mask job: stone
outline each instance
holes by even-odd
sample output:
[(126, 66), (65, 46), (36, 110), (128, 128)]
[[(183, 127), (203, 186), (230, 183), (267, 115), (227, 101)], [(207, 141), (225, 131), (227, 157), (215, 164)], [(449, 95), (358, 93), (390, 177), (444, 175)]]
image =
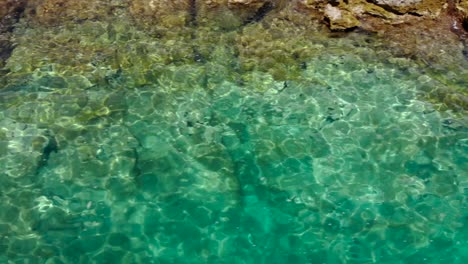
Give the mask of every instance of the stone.
[(256, 0), (228, 0), (229, 5), (230, 4), (234, 4), (249, 5), (257, 5), (261, 4), (260, 5), (264, 2), (266, 1)]
[(105, 244), (106, 237), (107, 236), (98, 234), (96, 235), (83, 236), (82, 238), (76, 240), (76, 242), (80, 244), (80, 248), (86, 253), (93, 252), (100, 250)]
[(393, 12), (397, 14), (409, 14), (407, 13), (415, 14), (423, 16), (436, 17), (440, 15), (443, 8), (447, 1), (433, 0), (373, 0), (372, 2), (380, 6), (389, 11)]
[(118, 249), (114, 250), (114, 249), (105, 248), (92, 258), (98, 263), (119, 263), (125, 256), (125, 251)]
[(9, 58), (14, 47), (10, 40), (11, 35), (10, 33), (13, 29), (14, 25), (18, 20), (21, 14), (24, 10), (26, 4), (26, 0), (0, 0), (0, 68), (3, 68), (5, 61)]
[(245, 25), (263, 20), (272, 11), (281, 9), (286, 5), (287, 1), (259, 0), (209, 0), (207, 1), (197, 2), (196, 11), (196, 16), (197, 24), (201, 25), (205, 25), (211, 28), (225, 30), (233, 30), (237, 29), (243, 25)]
[(399, 7), (408, 6), (421, 3), (423, 1), (421, 0), (374, 0), (377, 4), (384, 5)]
[(33, 238), (13, 238), (11, 243), (10, 246), (10, 251), (12, 251), (16, 253), (17, 254), (28, 254), (36, 248), (37, 240), (38, 239), (31, 237)]
[(383, 22), (388, 19), (393, 19), (397, 18), (397, 15), (391, 12), (386, 10), (382, 7), (381, 6), (370, 3), (365, 0), (350, 0), (347, 5), (348, 9), (357, 17), (360, 19), (369, 16), (377, 17), (381, 19), (384, 18)]
[(111, 6), (108, 1), (100, 0), (77, 0), (73, 1), (61, 0), (35, 0), (27, 2), (28, 4), (26, 12), (28, 17), (30, 17), (34, 20), (44, 24), (53, 25), (57, 25), (67, 21), (77, 21), (98, 19), (102, 19), (111, 14)]
[(145, 0), (132, 0), (130, 3), (130, 12), (133, 17), (142, 24), (158, 24), (170, 28), (182, 27), (188, 24), (192, 18), (190, 13), (191, 4), (191, 0), (153, 0), (149, 1)]
[(47, 159), (47, 155), (44, 155), (47, 144), (43, 144), (47, 141), (46, 132), (44, 129), (38, 129), (37, 126), (31, 125), (26, 125), (26, 123), (20, 123), (7, 119), (3, 119), (0, 123), (6, 135), (7, 147), (6, 152), (0, 152), (2, 156), (9, 157), (0, 165), (3, 175), (7, 175), (14, 178), (21, 178), (33, 175), (43, 164), (43, 158)]
[(356, 27), (360, 25), (359, 20), (355, 17), (353, 15), (350, 11), (337, 7), (327, 4), (324, 10), (325, 19), (328, 21), (331, 30), (335, 30), (339, 31), (348, 30)]
[[(317, 8), (317, 7), (325, 5), (327, 2), (327, 0), (301, 0), (297, 3), (301, 6), (303, 6), (307, 8)], [(332, 2), (336, 2), (334, 1), (329, 1)]]
[(112, 246), (119, 247), (123, 249), (129, 249), (131, 246), (131, 242), (127, 235), (126, 235), (122, 233), (111, 233), (108, 238), (108, 244)]
[(7, 204), (0, 206), (1, 210), (0, 215), (0, 220), (4, 221), (5, 222), (11, 222), (13, 223), (17, 221), (19, 214), (19, 210), (17, 207)]
[(229, 6), (233, 6), (246, 7), (250, 9), (258, 9), (262, 7), (263, 5), (267, 4), (271, 4), (272, 1), (256, 0), (228, 0), (228, 4)]
[(26, 0), (0, 0), (0, 21), (7, 17), (8, 16), (17, 14), (22, 12), (26, 3)]

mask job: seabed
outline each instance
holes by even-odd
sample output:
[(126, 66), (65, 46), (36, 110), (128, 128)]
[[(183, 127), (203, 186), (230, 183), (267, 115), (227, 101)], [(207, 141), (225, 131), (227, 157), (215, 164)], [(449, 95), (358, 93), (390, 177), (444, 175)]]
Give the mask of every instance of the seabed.
[[(287, 264), (404, 263), (468, 263), (468, 129), (467, 108), (468, 60), (460, 53), (443, 55), (446, 60), (427, 61), (390, 49), (383, 37), (364, 30), (336, 33), (322, 27), (265, 16), (241, 21), (233, 15), (210, 24), (212, 20), (180, 21), (171, 16), (155, 26), (117, 14), (113, 17), (53, 22), (21, 17), (11, 31), (13, 47), (0, 75), (0, 263), (224, 263)], [(301, 16), (297, 10), (283, 16)]]

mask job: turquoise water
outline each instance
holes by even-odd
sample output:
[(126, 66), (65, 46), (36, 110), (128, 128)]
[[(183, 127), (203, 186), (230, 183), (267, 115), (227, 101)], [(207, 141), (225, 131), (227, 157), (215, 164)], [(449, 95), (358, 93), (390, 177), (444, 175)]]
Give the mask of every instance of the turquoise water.
[(172, 64), (145, 85), (134, 85), (125, 71), (109, 75), (104, 83), (92, 85), (76, 76), (62, 78), (47, 67), (19, 85), (5, 87), (0, 94), (0, 263), (334, 263), (464, 263), (468, 258), (468, 135), (466, 116), (424, 100), (424, 94), (443, 85), (427, 73), (425, 66), (419, 66), (406, 59), (380, 59), (365, 51), (353, 55), (329, 51), (302, 63), (298, 78), (279, 81), (263, 71), (241, 71), (233, 61), (216, 59), (189, 64)]

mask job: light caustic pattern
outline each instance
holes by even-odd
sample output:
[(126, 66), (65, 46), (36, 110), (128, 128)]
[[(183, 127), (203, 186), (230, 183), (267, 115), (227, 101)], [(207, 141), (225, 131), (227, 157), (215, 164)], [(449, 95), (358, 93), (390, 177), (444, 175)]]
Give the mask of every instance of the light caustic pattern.
[(468, 258), (467, 171), (467, 131), (464, 117), (448, 111), (440, 112), (419, 96), (439, 82), (413, 68), (406, 73), (389, 63), (364, 61), (358, 56), (325, 54), (307, 62), (298, 80), (276, 81), (266, 73), (250, 72), (247, 80), (230, 81), (217, 71), (207, 75), (212, 63), (174, 66), (152, 84), (141, 87), (127, 87), (116, 78), (113, 87), (97, 86), (74, 93), (66, 93), (57, 88), (44, 89), (33, 81), (26, 87), (3, 92), (0, 137), (0, 262), (28, 260), (37, 263), (461, 263)]

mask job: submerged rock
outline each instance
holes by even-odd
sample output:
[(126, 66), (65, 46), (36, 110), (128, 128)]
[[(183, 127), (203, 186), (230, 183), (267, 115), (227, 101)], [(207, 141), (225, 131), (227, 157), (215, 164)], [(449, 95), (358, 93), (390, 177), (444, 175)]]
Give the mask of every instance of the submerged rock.
[(131, 0), (129, 9), (134, 19), (140, 23), (147, 24), (159, 24), (169, 28), (182, 27), (188, 24), (191, 19), (190, 9), (193, 1), (187, 0), (153, 0), (149, 1), (145, 0)]
[[(373, 44), (367, 43), (345, 44), (336, 49), (328, 37), (336, 37), (340, 43), (346, 43), (349, 33), (331, 32), (326, 27), (324, 20), (331, 31), (350, 31), (357, 28), (356, 34), (367, 34), (387, 51), (394, 55), (408, 57), (424, 65), (441, 65), (450, 66), (452, 72), (463, 72), (461, 61), (468, 52), (463, 47), (458, 36), (450, 31), (453, 27), (451, 18), (444, 9), (444, 1), (422, 0), (418, 1), (350, 0), (299, 0), (295, 1), (275, 0), (175, 0), (115, 0), (111, 1), (95, 0), (86, 1), (44, 0), (32, 0), (27, 2), (24, 13), (14, 32), (0, 34), (0, 58), (8, 59), (4, 71), (9, 73), (6, 86), (23, 81), (33, 75), (32, 79), (47, 82), (54, 80), (40, 89), (52, 89), (49, 85), (65, 88), (63, 92), (71, 88), (59, 83), (60, 79), (67, 80), (72, 76), (79, 76), (80, 82), (72, 86), (75, 91), (97, 85), (109, 85), (114, 87), (152, 84), (173, 71), (168, 65), (197, 65), (201, 82), (211, 85), (214, 79), (223, 79), (216, 74), (235, 68), (236, 74), (221, 74), (225, 78), (242, 82), (256, 80), (255, 71), (268, 72), (276, 82), (300, 78), (302, 70), (306, 69), (308, 60), (326, 52), (355, 52), (356, 47), (371, 49)], [(25, 1), (0, 0), (0, 4), (9, 4), (9, 10), (26, 5)], [(456, 6), (459, 18), (468, 9), (465, 1), (458, 1)], [(456, 26), (464, 32), (462, 19), (458, 18)], [(15, 43), (9, 42), (13, 33)], [(454, 78), (441, 76), (445, 81)], [(54, 76), (50, 80), (45, 75)]]
[(18, 182), (25, 183), (32, 181), (35, 175), (47, 161), (51, 152), (55, 152), (57, 147), (55, 140), (52, 136), (48, 135), (48, 131), (32, 124), (20, 123), (14, 120), (5, 119), (0, 122), (2, 128), (0, 131), (0, 146), (2, 150), (0, 152), (0, 167), (2, 172), (0, 174), (3, 177), (18, 179)]
[(0, 0), (0, 68), (3, 68), (5, 60), (10, 56), (13, 49), (13, 45), (10, 40), (11, 34), (15, 23), (16, 23), (23, 12), (26, 4), (26, 0)]
[(99, 0), (77, 0), (73, 1), (61, 0), (33, 0), (28, 2), (27, 11), (27, 15), (37, 22), (49, 25), (58, 25), (68, 21), (72, 21), (76, 22), (93, 19), (103, 19), (111, 15), (112, 15), (112, 6), (109, 1)]
[(21, 13), (26, 3), (26, 0), (0, 0), (0, 20), (4, 19), (8, 16), (13, 16), (18, 13)]

